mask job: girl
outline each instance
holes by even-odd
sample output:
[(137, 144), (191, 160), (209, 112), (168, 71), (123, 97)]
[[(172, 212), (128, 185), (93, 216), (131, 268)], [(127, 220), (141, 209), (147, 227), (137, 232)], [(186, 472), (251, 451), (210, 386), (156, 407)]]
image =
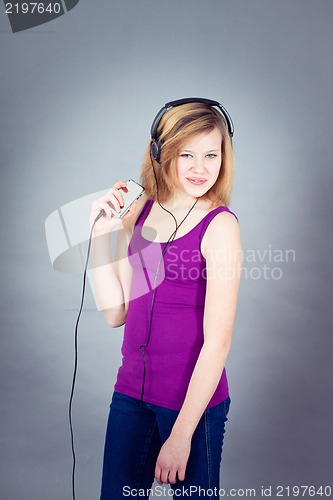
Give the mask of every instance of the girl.
[[(133, 495), (148, 499), (154, 479), (161, 485), (169, 483), (174, 491), (174, 498), (200, 498), (204, 496), (219, 498), (219, 481), (222, 447), (230, 400), (225, 365), (230, 348), (240, 280), (242, 254), (238, 218), (228, 207), (233, 179), (232, 124), (230, 116), (219, 103), (205, 99), (193, 98), (170, 102), (155, 117), (141, 173), (141, 183), (146, 191), (122, 219), (111, 217), (110, 207), (119, 211), (123, 204), (122, 191), (126, 191), (126, 184), (121, 181), (115, 184), (106, 196), (93, 203), (91, 221), (95, 220), (102, 209), (106, 214), (95, 223), (93, 245), (95, 287), (100, 306), (107, 322), (113, 328), (125, 325), (122, 349), (122, 364), (119, 369), (111, 403), (105, 443), (101, 500), (115, 500)], [(111, 256), (110, 231), (118, 229), (115, 257)]]

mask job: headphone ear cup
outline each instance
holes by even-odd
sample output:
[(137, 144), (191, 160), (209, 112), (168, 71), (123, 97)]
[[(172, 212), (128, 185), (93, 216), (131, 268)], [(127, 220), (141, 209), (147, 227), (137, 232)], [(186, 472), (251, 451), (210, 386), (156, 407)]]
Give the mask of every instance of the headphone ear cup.
[(153, 159), (158, 163), (160, 163), (160, 159), (161, 149), (160, 144), (158, 141), (154, 140), (152, 140), (150, 147), (150, 153)]

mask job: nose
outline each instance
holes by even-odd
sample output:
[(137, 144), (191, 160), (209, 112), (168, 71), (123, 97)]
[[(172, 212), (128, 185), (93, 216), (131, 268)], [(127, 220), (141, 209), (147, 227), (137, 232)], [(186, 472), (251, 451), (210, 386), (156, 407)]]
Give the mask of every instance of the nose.
[(205, 167), (204, 160), (203, 160), (200, 158), (195, 158), (193, 159), (192, 168), (193, 172), (197, 173), (198, 174), (202, 173), (205, 171)]

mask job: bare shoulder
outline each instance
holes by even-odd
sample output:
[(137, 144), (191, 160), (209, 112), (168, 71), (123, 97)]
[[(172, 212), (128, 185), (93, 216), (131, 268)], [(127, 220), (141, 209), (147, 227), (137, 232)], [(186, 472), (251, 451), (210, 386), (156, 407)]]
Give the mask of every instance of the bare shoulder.
[(239, 248), (241, 247), (240, 234), (240, 229), (239, 224), (235, 216), (231, 213), (227, 211), (220, 212), (210, 222), (204, 234), (201, 244), (202, 255), (206, 258), (210, 255), (213, 255), (215, 251), (218, 251), (226, 247)]

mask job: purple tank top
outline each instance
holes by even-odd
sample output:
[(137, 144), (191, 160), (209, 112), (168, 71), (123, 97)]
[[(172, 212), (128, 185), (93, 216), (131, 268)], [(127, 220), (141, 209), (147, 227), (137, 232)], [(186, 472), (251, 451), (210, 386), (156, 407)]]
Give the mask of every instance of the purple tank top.
[[(129, 307), (124, 332), (122, 348), (122, 364), (118, 371), (114, 390), (137, 399), (141, 398), (144, 365), (140, 346), (147, 343), (144, 351), (146, 363), (146, 371), (143, 401), (173, 410), (180, 410), (184, 401), (191, 376), (203, 344), (203, 325), (205, 294), (206, 289), (205, 260), (199, 248), (204, 234), (211, 220), (219, 213), (226, 211), (238, 217), (225, 206), (218, 207), (209, 212), (194, 228), (184, 235), (174, 240), (162, 258), (162, 252), (167, 244), (149, 241), (142, 236), (141, 229), (153, 204), (153, 200), (147, 200), (137, 220), (128, 248), (128, 257), (133, 270), (133, 277)], [(225, 368), (217, 387), (206, 408), (214, 407), (229, 396), (227, 377)], [(153, 288), (155, 295), (149, 339), (147, 344)]]

